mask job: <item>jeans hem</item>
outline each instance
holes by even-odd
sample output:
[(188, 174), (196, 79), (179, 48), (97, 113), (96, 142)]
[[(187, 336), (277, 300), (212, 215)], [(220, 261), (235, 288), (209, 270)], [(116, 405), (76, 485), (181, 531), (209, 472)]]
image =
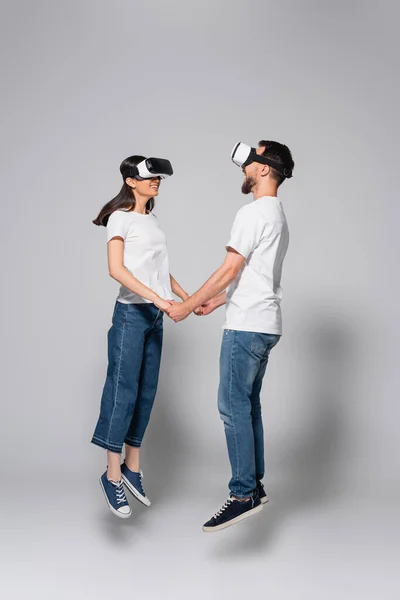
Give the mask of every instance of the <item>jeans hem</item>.
[(125, 444), (130, 446), (133, 447), (141, 447), (141, 440), (129, 438), (125, 438)]
[(93, 436), (91, 443), (109, 451), (114, 452), (120, 454), (122, 453), (122, 446), (118, 446), (112, 443), (107, 442), (101, 438), (95, 437)]
[(235, 498), (242, 499), (253, 497), (256, 491), (256, 489), (253, 489), (253, 490), (247, 493), (243, 494), (235, 493), (231, 490), (230, 493), (231, 496), (235, 496)]

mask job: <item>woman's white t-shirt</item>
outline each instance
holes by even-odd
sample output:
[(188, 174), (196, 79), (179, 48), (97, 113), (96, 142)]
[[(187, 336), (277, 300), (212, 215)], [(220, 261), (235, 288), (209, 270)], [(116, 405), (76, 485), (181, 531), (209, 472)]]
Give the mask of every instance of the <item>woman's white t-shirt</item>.
[[(124, 240), (124, 266), (142, 283), (151, 289), (165, 300), (173, 299), (170, 282), (169, 263), (166, 242), (166, 237), (159, 225), (157, 217), (152, 213), (146, 215), (131, 211), (117, 210), (110, 215), (107, 225), (107, 242), (117, 236)], [(133, 303), (150, 303), (150, 301), (133, 293), (122, 285), (117, 300), (122, 303), (128, 304)]]

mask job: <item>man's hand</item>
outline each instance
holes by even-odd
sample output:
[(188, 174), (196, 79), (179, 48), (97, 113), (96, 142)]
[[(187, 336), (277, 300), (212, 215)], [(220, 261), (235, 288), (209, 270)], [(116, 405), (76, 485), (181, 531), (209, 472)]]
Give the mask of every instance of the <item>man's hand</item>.
[(188, 316), (192, 311), (188, 301), (183, 302), (172, 302), (170, 307), (166, 311), (168, 315), (174, 322), (178, 322), (183, 320), (188, 317)]

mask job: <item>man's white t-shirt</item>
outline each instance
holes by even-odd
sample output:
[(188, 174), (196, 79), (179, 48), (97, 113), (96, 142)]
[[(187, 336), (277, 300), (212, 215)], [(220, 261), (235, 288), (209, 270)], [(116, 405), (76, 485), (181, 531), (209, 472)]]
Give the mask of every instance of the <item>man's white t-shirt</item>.
[[(166, 237), (160, 227), (156, 216), (152, 213), (145, 215), (131, 211), (117, 210), (110, 215), (107, 225), (107, 242), (117, 235), (124, 239), (124, 266), (142, 283), (154, 291), (162, 298), (166, 300), (173, 299), (170, 283), (169, 263), (166, 242)], [(122, 303), (128, 304), (133, 303), (150, 303), (150, 301), (133, 293), (122, 285), (117, 300)]]
[(231, 247), (242, 255), (246, 260), (244, 266), (227, 290), (225, 329), (274, 334), (282, 334), (282, 324), (280, 304), (282, 297), (281, 278), (283, 261), (289, 244), (289, 230), (282, 205), (278, 197), (266, 196), (256, 200), (240, 209), (237, 214), (233, 225), (229, 242), (226, 247)]

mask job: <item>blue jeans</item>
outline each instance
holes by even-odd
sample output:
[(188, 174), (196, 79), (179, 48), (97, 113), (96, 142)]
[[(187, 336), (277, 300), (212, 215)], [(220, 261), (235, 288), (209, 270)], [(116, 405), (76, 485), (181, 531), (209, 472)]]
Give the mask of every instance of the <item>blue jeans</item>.
[(163, 313), (153, 304), (124, 304), (116, 301), (111, 327), (108, 333), (108, 369), (101, 401), (100, 414), (92, 440), (93, 443), (113, 452), (121, 453), (124, 442), (131, 446), (140, 447), (148, 424), (157, 389), (162, 348), (163, 326)]
[(262, 479), (264, 475), (264, 438), (260, 397), (260, 393), (270, 351), (279, 341), (280, 335), (239, 331), (226, 329), (223, 334), (220, 358), (220, 381), (218, 393), (218, 408), (224, 424), (229, 457), (232, 471), (232, 477), (229, 484), (231, 494), (239, 498), (244, 498), (252, 495), (256, 489), (257, 481)]

